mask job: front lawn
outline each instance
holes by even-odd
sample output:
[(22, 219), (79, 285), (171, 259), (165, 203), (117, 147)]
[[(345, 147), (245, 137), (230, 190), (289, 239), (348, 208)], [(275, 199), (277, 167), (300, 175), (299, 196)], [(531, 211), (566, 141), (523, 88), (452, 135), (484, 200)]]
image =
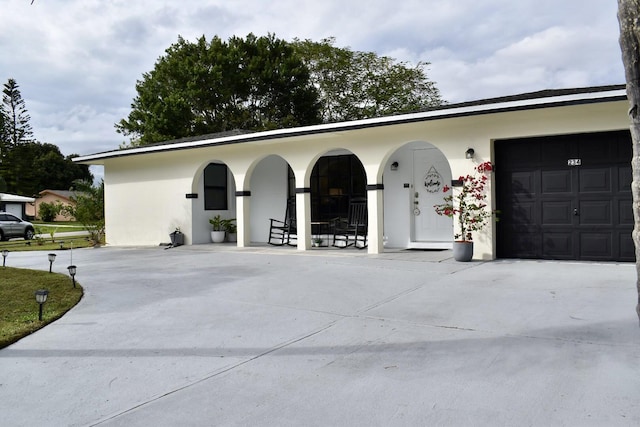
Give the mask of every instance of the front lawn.
[(0, 251), (4, 250), (13, 251), (53, 251), (91, 247), (95, 244), (85, 236), (61, 237), (56, 237), (55, 234), (53, 240), (49, 235), (45, 238), (35, 238), (31, 240), (17, 239), (6, 241), (0, 241)]
[[(71, 278), (67, 275), (45, 271), (21, 269), (9, 267), (0, 267), (0, 349), (6, 346), (58, 319), (79, 302), (83, 294), (83, 288), (77, 283), (74, 289)], [(44, 289), (49, 291), (48, 298), (43, 307), (43, 320), (39, 322), (38, 317), (39, 306), (35, 299), (35, 290)], [(47, 266), (48, 261), (43, 253), (43, 266)], [(9, 264), (10, 258), (6, 258)]]

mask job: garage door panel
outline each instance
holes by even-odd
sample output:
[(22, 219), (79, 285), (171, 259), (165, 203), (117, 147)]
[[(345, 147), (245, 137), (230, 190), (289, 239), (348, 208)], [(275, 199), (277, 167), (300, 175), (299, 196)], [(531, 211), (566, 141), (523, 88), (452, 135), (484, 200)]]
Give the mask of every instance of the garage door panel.
[(521, 203), (515, 204), (508, 209), (509, 210), (504, 212), (510, 214), (509, 217), (512, 224), (517, 224), (534, 225), (538, 222), (538, 218), (536, 218), (536, 203), (529, 202), (527, 203)]
[(613, 258), (612, 247), (612, 233), (582, 232), (580, 235), (580, 251), (581, 259), (600, 260), (609, 260)]
[(511, 188), (511, 192), (519, 198), (525, 197), (530, 198), (534, 196), (536, 192), (534, 180), (534, 172), (527, 171), (525, 172), (520, 172), (512, 173), (510, 177)]
[(631, 193), (632, 174), (632, 170), (630, 166), (618, 166), (618, 184), (617, 191), (621, 193), (625, 193), (626, 192)]
[(635, 261), (635, 249), (631, 234), (628, 232), (625, 231), (617, 233), (618, 239), (618, 245), (620, 254), (619, 261)]
[(507, 251), (514, 254), (515, 257), (522, 258), (540, 258), (541, 254), (539, 250), (541, 246), (541, 237), (539, 233), (528, 233), (524, 232), (518, 234), (512, 239), (508, 243)]
[(578, 216), (580, 225), (593, 225), (612, 226), (612, 205), (610, 200), (595, 200), (593, 201), (581, 201), (579, 205), (579, 214)]
[(618, 200), (618, 225), (627, 225), (634, 226), (634, 220), (632, 206), (632, 200)]
[(584, 193), (611, 192), (611, 170), (608, 166), (607, 168), (589, 169), (578, 169), (580, 186), (579, 187), (579, 192)]
[(543, 235), (543, 253), (547, 258), (558, 259), (571, 259), (573, 255), (573, 238), (572, 233), (556, 232), (545, 232)]
[(573, 221), (573, 211), (570, 201), (550, 201), (542, 203), (542, 225), (570, 225)]
[(570, 193), (573, 191), (572, 187), (571, 170), (563, 170), (559, 171), (541, 171), (542, 183), (542, 194), (559, 193)]

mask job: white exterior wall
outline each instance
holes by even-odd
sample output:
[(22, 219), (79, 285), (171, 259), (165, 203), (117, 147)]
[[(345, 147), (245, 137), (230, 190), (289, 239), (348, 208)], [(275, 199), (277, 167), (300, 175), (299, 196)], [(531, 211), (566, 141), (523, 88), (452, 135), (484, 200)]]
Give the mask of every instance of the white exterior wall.
[(288, 170), (286, 161), (278, 156), (269, 156), (260, 162), (253, 171), (250, 185), (251, 189), (250, 226), (250, 242), (263, 242), (267, 241), (269, 232), (269, 223), (268, 218), (272, 218), (280, 220), (284, 220), (286, 207), (288, 178)]
[[(493, 140), (500, 139), (628, 129), (627, 101), (618, 101), (476, 115), (373, 127), (297, 136), (288, 136), (258, 141), (144, 154), (104, 159), (107, 239), (111, 245), (153, 245), (168, 241), (168, 233), (178, 226), (186, 233), (186, 244), (208, 241), (202, 235), (214, 213), (200, 211), (203, 201), (201, 177), (203, 168), (211, 161), (218, 160), (226, 163), (235, 177), (235, 190), (252, 192), (242, 203), (243, 210), (248, 203), (251, 218), (246, 227), (247, 237), (239, 230), (239, 246), (267, 239), (268, 217), (278, 218), (283, 215), (284, 201), (279, 200), (286, 189), (286, 161), (295, 171), (297, 188), (308, 187), (310, 175), (316, 160), (325, 153), (338, 149), (347, 149), (359, 157), (366, 171), (368, 185), (382, 184), (384, 175), (385, 191), (370, 192), (370, 224), (375, 230), (382, 229), (382, 219), (392, 247), (406, 242), (409, 221), (403, 188), (397, 187), (406, 181), (401, 168), (395, 176), (389, 173), (388, 164), (395, 159), (401, 164), (409, 164), (408, 150), (398, 150), (409, 143), (420, 141), (431, 144), (443, 152), (449, 161), (453, 177), (472, 173), (475, 164), (492, 160)], [(495, 258), (494, 228), (489, 226), (485, 234), (476, 237), (475, 259), (491, 259)], [(299, 214), (308, 221), (308, 195), (298, 194)], [(382, 251), (382, 235), (370, 236), (370, 254)], [(476, 151), (474, 161), (463, 158), (465, 151), (471, 147)], [(185, 193), (198, 193), (199, 199), (186, 199)], [(300, 249), (306, 249), (309, 243), (303, 234)], [(299, 231), (309, 234), (309, 228), (299, 222)], [(245, 227), (242, 216), (238, 216), (238, 228)]]

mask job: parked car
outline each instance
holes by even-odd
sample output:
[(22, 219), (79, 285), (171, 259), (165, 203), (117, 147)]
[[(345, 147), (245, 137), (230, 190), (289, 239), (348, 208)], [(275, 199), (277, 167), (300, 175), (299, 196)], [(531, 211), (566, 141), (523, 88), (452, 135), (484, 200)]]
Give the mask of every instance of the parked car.
[(23, 220), (9, 213), (4, 212), (0, 212), (0, 240), (7, 240), (11, 238), (22, 237), (27, 240), (33, 239), (34, 234), (34, 227), (32, 223)]

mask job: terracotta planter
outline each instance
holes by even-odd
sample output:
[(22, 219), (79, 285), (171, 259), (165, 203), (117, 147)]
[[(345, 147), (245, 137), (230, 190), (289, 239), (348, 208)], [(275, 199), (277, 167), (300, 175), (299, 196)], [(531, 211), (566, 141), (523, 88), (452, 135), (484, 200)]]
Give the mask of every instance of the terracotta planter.
[(469, 262), (473, 257), (473, 242), (467, 241), (453, 241), (453, 256), (456, 261), (465, 262)]

